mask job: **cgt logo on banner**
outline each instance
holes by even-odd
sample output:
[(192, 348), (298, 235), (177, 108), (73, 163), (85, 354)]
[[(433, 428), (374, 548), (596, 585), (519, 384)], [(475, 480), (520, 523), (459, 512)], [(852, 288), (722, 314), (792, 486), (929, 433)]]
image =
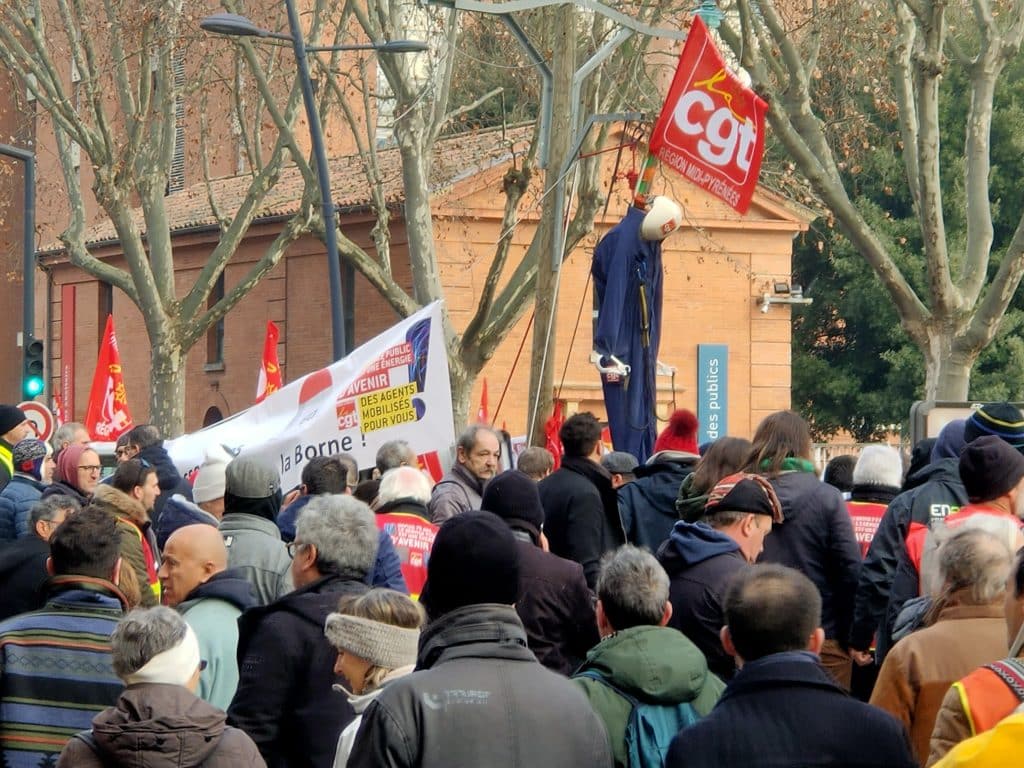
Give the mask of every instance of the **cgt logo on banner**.
[(678, 64), (666, 102), (652, 132), (649, 151), (667, 165), (694, 183), (723, 200), (741, 214), (746, 212), (757, 183), (764, 145), (764, 125), (767, 103), (748, 88), (729, 70), (700, 17), (695, 17)]
[(455, 441), (449, 379), (439, 302), (435, 302), (356, 349), (343, 360), (311, 373), (268, 395), (263, 401), (219, 423), (166, 443), (167, 450), (183, 475), (188, 476), (201, 464), (208, 446), (219, 444), (240, 455), (258, 457), (276, 466), (285, 490), (299, 484), (302, 468), (313, 457), (347, 452), (354, 456), (362, 469), (374, 466), (377, 449), (389, 440), (404, 439), (418, 453), (423, 467), (438, 479), (442, 468), (439, 453), (446, 455)]

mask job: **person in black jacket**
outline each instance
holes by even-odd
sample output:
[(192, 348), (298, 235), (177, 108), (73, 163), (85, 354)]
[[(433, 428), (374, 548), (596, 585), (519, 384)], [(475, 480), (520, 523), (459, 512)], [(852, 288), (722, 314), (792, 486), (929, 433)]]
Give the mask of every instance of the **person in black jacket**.
[(366, 505), (347, 495), (320, 495), (308, 502), (298, 520), (295, 539), (289, 546), (295, 590), (268, 605), (249, 610), (239, 619), (239, 687), (228, 711), (228, 723), (242, 729), (255, 741), (269, 768), (297, 767), (332, 768), (339, 734), (355, 715), (346, 697), (335, 694), (331, 686), (340, 681), (333, 672), (337, 654), (324, 634), (325, 617), (336, 609), (340, 596), (366, 592), (365, 579), (374, 565), (379, 537), (372, 511)]
[(964, 439), (965, 421), (955, 419), (943, 427), (932, 449), (931, 462), (914, 473), (908, 473), (905, 483), (912, 486), (891, 501), (879, 524), (863, 562), (857, 586), (853, 619), (849, 634), (849, 649), (856, 663), (863, 665), (873, 662), (869, 649), (878, 633), (883, 653), (876, 654), (879, 665), (889, 644), (885, 619), (891, 588), (907, 536), (914, 527), (929, 527), (932, 522), (955, 512), (968, 501), (959, 474), (959, 456), (965, 444)]
[(568, 676), (583, 661), (587, 653), (599, 640), (594, 607), (594, 596), (588, 588), (580, 565), (543, 550), (541, 528), (545, 517), (535, 482), (523, 472), (511, 470), (497, 476), (488, 483), (482, 498), (482, 508), (501, 517), (512, 529), (519, 555), (519, 587), (515, 607), (526, 630), (530, 648), (545, 667)]
[(625, 536), (619, 515), (617, 494), (611, 483), (610, 473), (599, 465), (601, 425), (591, 413), (585, 412), (570, 416), (561, 427), (559, 435), (563, 448), (561, 467), (539, 483), (538, 487), (545, 515), (545, 530), (552, 553), (581, 564), (589, 587), (593, 589), (599, 574), (600, 560), (603, 554), (625, 543)]
[(719, 634), (724, 623), (724, 598), (731, 581), (761, 554), (766, 536), (771, 532), (773, 523), (782, 523), (782, 507), (770, 484), (758, 475), (738, 473), (722, 479), (709, 493), (704, 519), (694, 524), (679, 520), (657, 557), (669, 576), (672, 613), (668, 626), (678, 629), (698, 647), (706, 657), (709, 669), (725, 681), (735, 673), (735, 660), (722, 646)]
[(0, 620), (23, 613), (41, 608), (45, 605), (49, 578), (46, 563), (50, 556), (49, 539), (58, 526), (71, 514), (80, 511), (80, 506), (72, 497), (58, 495), (36, 502), (30, 513), (31, 535), (5, 545), (0, 551), (0, 584), (4, 585), (0, 593)]
[(820, 665), (818, 656), (826, 635), (820, 624), (822, 601), (815, 584), (796, 570), (780, 566), (765, 565), (749, 569), (732, 584), (725, 602), (726, 625), (722, 630), (722, 643), (735, 657), (740, 668), (709, 715), (683, 730), (674, 738), (665, 762), (666, 768), (697, 768), (831, 765), (867, 768), (912, 768), (916, 765), (904, 727), (891, 715), (848, 697)]
[(180, 474), (163, 445), (163, 441), (157, 428), (150, 424), (136, 426), (127, 433), (126, 451), (123, 455), (124, 460), (135, 458), (141, 459), (156, 469), (160, 494), (155, 501), (152, 514), (153, 525), (157, 525), (164, 506), (171, 497), (176, 494), (183, 496), (189, 501), (193, 500), (192, 487)]
[(769, 479), (782, 505), (783, 521), (766, 541), (761, 561), (785, 565), (801, 571), (817, 586), (822, 599), (821, 624), (825, 631), (825, 643), (821, 656), (824, 664), (844, 688), (849, 689), (852, 672), (851, 659), (844, 649), (850, 626), (861, 556), (844, 498), (838, 490), (818, 480), (811, 457), (811, 436), (806, 422), (793, 411), (780, 411), (766, 417), (759, 425), (753, 438), (749, 471), (760, 473)]

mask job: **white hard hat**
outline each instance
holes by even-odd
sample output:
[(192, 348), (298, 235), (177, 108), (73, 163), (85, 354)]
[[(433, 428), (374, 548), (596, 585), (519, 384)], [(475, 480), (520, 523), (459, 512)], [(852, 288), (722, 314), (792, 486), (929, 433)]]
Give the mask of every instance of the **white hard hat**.
[(656, 196), (652, 201), (650, 209), (645, 215), (640, 227), (640, 232), (642, 239), (650, 241), (661, 241), (682, 225), (682, 209), (676, 202), (666, 196)]

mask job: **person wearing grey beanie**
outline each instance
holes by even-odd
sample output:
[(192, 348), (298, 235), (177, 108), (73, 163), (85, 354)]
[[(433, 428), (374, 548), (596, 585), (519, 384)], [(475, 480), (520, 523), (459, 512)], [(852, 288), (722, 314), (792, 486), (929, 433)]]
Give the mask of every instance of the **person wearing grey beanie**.
[(356, 715), (339, 736), (334, 768), (345, 768), (365, 710), (388, 683), (410, 673), (415, 665), (421, 626), (425, 618), (422, 608), (405, 595), (389, 589), (377, 588), (360, 595), (342, 597), (337, 612), (329, 614), (325, 623), (325, 635), (338, 653), (334, 672), (348, 681), (349, 689), (340, 684), (333, 686), (336, 691), (346, 693)]

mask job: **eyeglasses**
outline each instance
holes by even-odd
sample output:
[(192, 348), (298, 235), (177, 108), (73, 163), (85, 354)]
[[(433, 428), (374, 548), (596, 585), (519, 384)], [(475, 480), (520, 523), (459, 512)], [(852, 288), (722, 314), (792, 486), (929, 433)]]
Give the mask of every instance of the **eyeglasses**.
[(101, 471), (102, 467), (99, 465), (79, 465), (77, 470), (83, 470), (87, 471), (91, 473), (97, 473)]
[(295, 541), (287, 543), (286, 548), (290, 558), (294, 559), (296, 553), (300, 547), (305, 546), (305, 544), (301, 542)]

